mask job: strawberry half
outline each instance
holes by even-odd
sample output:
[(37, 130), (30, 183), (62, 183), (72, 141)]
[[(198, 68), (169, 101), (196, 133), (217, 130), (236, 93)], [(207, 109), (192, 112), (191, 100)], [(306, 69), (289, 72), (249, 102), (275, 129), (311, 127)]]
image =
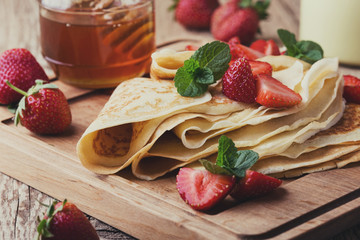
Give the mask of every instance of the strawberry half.
[(238, 37), (234, 37), (230, 39), (228, 43), (230, 49), (230, 53), (232, 57), (229, 65), (230, 65), (235, 62), (238, 58), (242, 57), (247, 59), (250, 60), (255, 60), (257, 59), (265, 56), (266, 55), (258, 51), (245, 46), (240, 43), (240, 39)]
[(272, 39), (268, 40), (259, 39), (259, 40), (254, 41), (250, 46), (250, 48), (258, 51), (265, 54), (266, 55), (280, 55), (280, 51), (278, 46)]
[(257, 75), (256, 84), (256, 88), (257, 92), (256, 101), (260, 104), (267, 107), (272, 108), (290, 107), (298, 104), (302, 101), (302, 97), (291, 89), (276, 79), (268, 75), (262, 74)]
[(255, 80), (254, 79), (249, 62), (244, 58), (238, 58), (228, 69), (225, 73), (222, 79), (222, 83), (223, 91), (224, 95), (233, 100), (246, 103), (251, 103), (255, 102), (256, 92)]
[(249, 60), (249, 65), (250, 63), (252, 74), (254, 75), (255, 79), (257, 75), (261, 74), (265, 74), (271, 76), (273, 71), (272, 67), (269, 63), (260, 61), (255, 61)]
[(355, 103), (360, 104), (360, 79), (352, 75), (344, 75), (344, 89), (343, 96), (346, 100), (346, 101)]
[(281, 180), (251, 170), (247, 170), (245, 177), (240, 180), (235, 186), (230, 193), (231, 196), (237, 200), (242, 201), (253, 198), (257, 197), (262, 196), (272, 191), (277, 188), (282, 184)]
[(181, 168), (176, 178), (176, 183), (178, 191), (182, 199), (189, 205), (194, 209), (203, 211), (207, 210), (211, 208), (219, 202), (226, 197), (235, 184), (236, 178), (233, 176), (214, 174), (206, 170), (199, 169), (185, 168)]

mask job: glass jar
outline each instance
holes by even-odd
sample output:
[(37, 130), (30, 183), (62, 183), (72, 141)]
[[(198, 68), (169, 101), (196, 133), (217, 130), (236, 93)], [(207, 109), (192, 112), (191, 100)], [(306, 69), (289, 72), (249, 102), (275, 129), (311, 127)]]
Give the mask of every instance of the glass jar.
[(83, 88), (105, 88), (114, 87), (124, 80), (143, 75), (149, 71), (151, 60), (151, 55), (155, 50), (154, 4), (152, 0), (39, 0), (40, 10), (40, 28), (42, 53), (53, 69), (60, 80), (71, 85)]

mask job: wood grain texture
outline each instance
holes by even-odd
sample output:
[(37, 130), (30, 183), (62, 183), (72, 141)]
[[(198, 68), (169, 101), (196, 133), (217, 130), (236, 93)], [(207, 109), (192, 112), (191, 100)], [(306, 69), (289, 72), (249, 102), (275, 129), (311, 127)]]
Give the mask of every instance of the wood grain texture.
[[(26, 166), (32, 171), (25, 175), (21, 173), (21, 168), (26, 167), (21, 165), (22, 159), (39, 159), (38, 155), (27, 155), (23, 150), (19, 153), (17, 149), (28, 142), (20, 142), (16, 139), (22, 134), (29, 135), (27, 140), (50, 149), (55, 148), (66, 158), (71, 158), (70, 152), (74, 150), (74, 140), (70, 140), (66, 135), (58, 138), (44, 137), (37, 137), (28, 133), (26, 129), (21, 128), (15, 129), (11, 124), (11, 115), (4, 106), (0, 106), (0, 115), (5, 121), (6, 129), (12, 133), (16, 132), (17, 136), (12, 139), (7, 139), (5, 135), (1, 135), (0, 158), (0, 172), (6, 170), (17, 173), (15, 177), (41, 187), (43, 191), (50, 192), (52, 197), (4, 174), (0, 173), (0, 239), (8, 240), (19, 239), (33, 239), (36, 233), (36, 217), (42, 215), (46, 208), (38, 202), (50, 203), (55, 197), (72, 196), (77, 189), (67, 190), (63, 192), (52, 192), (50, 187), (46, 184), (46, 176), (57, 170), (51, 169), (51, 163), (47, 172), (40, 172), (31, 166), (31, 161)], [(0, 15), (0, 52), (10, 48), (24, 47), (30, 50), (45, 69), (48, 75), (52, 77), (53, 73), (41, 55), (39, 40), (38, 11), (37, 2), (33, 0), (1, 0)], [(338, 233), (337, 226), (341, 226), (341, 229), (352, 228), (333, 237), (333, 239), (360, 239), (360, 226), (351, 227), (357, 222), (346, 213), (355, 206), (359, 206), (358, 197), (353, 200), (349, 199), (343, 206), (311, 220), (311, 224), (299, 224), (291, 230), (278, 236), (278, 239), (287, 239), (291, 236), (298, 236), (309, 240), (309, 236), (303, 236), (304, 232), (312, 233), (313, 229), (320, 227), (334, 230), (326, 232), (326, 238)], [(157, 45), (179, 39), (195, 39), (202, 42), (212, 40), (211, 34), (205, 30), (201, 32), (188, 30), (176, 23), (172, 15), (167, 9), (171, 1), (155, 0), (157, 30), (156, 35)], [(299, 19), (299, 0), (273, 0), (270, 9), (271, 14), (267, 21), (261, 23), (262, 34), (257, 37), (278, 39), (276, 33), (276, 28), (286, 28), (297, 34)], [(210, 238), (215, 235), (207, 227), (203, 228), (199, 225), (193, 225), (193, 219), (201, 219), (201, 214), (190, 211), (184, 203), (179, 211), (179, 215), (158, 216), (161, 221), (164, 233), (169, 230), (188, 237), (196, 237), (197, 235), (186, 235), (181, 228), (193, 229), (195, 233), (204, 234)], [(143, 198), (154, 193), (166, 198), (166, 206), (158, 206), (156, 199), (149, 203), (148, 208), (152, 203), (154, 210), (164, 208), (171, 209), (174, 204), (179, 205), (179, 199), (172, 188), (173, 180), (160, 179), (159, 183), (170, 187), (162, 188), (157, 188), (150, 182), (138, 182), (123, 173), (125, 178), (133, 180), (142, 192), (142, 196), (136, 191), (132, 191), (135, 203), (141, 203)], [(95, 227), (101, 239), (134, 239), (131, 236), (94, 218), (89, 216), (90, 221)], [(78, 136), (80, 129), (85, 129), (94, 116), (90, 112), (89, 115), (74, 115), (73, 127), (70, 133)], [(88, 92), (60, 84), (60, 88), (64, 90), (71, 101), (73, 110), (80, 104), (82, 95)], [(135, 215), (121, 223), (117, 223), (120, 228), (131, 229), (137, 218), (142, 218), (151, 223), (153, 213), (144, 211), (144, 214)], [(140, 234), (138, 229), (129, 230), (128, 233), (154, 239), (160, 236), (151, 234), (154, 230), (147, 223), (138, 227), (143, 227)], [(101, 94), (93, 97), (98, 105), (93, 105), (85, 102), (80, 106), (96, 112), (106, 100)], [(85, 212), (97, 214), (91, 206), (92, 195), (89, 201), (79, 204)], [(353, 67), (341, 66), (341, 71), (345, 73), (360, 74), (359, 68)], [(48, 164), (47, 159), (54, 155), (44, 150), (38, 150), (44, 164)], [(294, 215), (301, 215), (310, 202), (304, 202), (303, 208), (293, 210)], [(107, 181), (110, 187), (119, 183), (117, 179), (109, 178)], [(101, 199), (106, 203), (106, 196), (96, 197), (94, 201)], [(124, 208), (124, 214), (131, 215), (131, 209)], [(95, 186), (84, 184), (82, 189), (90, 189)], [(332, 196), (319, 194), (321, 199), (327, 199)], [(70, 185), (74, 179), (65, 179), (64, 181)], [(341, 189), (347, 186), (339, 186), (337, 194), (341, 195)], [(216, 214), (209, 218), (211, 222), (216, 220)], [(74, 200), (81, 199), (85, 196), (75, 196)], [(109, 215), (106, 219), (110, 222), (114, 221)], [(326, 187), (328, 183), (323, 182), (320, 187)], [(281, 222), (281, 214), (279, 213), (277, 221)], [(35, 150), (30, 147), (27, 151), (32, 152)], [(217, 225), (212, 223), (210, 225), (217, 229)], [(112, 213), (114, 209), (108, 208), (107, 210)], [(13, 164), (14, 160), (18, 160), (18, 164)], [(105, 180), (100, 179), (95, 185)], [(126, 182), (131, 187), (134, 183)], [(224, 223), (231, 227), (231, 222)], [(125, 194), (120, 190), (117, 194)], [(120, 202), (123, 206), (127, 206), (124, 202)], [(246, 208), (244, 205), (236, 208)], [(78, 170), (82, 172), (87, 172), (83, 169)], [(327, 219), (334, 219), (329, 223)], [(230, 238), (235, 236), (229, 233)], [(179, 223), (174, 225), (169, 222)], [(179, 48), (183, 47), (180, 42)], [(267, 206), (272, 203), (266, 202)], [(12, 147), (12, 151), (8, 151)]]

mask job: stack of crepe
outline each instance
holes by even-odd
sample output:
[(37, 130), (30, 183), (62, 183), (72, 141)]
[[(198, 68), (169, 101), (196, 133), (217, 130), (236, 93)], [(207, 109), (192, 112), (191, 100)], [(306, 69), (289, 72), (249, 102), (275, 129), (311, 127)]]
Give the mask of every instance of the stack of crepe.
[(288, 56), (268, 56), (259, 60), (269, 62), (273, 68), (273, 76), (302, 96), (302, 102), (292, 108), (274, 109), (254, 104), (248, 104), (232, 101), (222, 94), (221, 81), (209, 87), (209, 91), (199, 97), (183, 97), (178, 94), (173, 81), (177, 69), (192, 55), (192, 51), (178, 52), (170, 50), (163, 50), (152, 54), (151, 78), (137, 78), (126, 81), (119, 85), (97, 117), (86, 130), (79, 141), (77, 147), (78, 156), (84, 166), (95, 173), (104, 174), (112, 174), (130, 166), (134, 175), (141, 179), (152, 180), (180, 167), (197, 161), (202, 158), (215, 159), (217, 152), (218, 140), (221, 135), (226, 135), (234, 141), (236, 147), (240, 149), (251, 149), (257, 152), (261, 158), (252, 168), (257, 171), (282, 177), (290, 177), (321, 170), (344, 166), (349, 163), (360, 160), (360, 106), (353, 104), (346, 104), (342, 97), (343, 87), (343, 78), (338, 72), (338, 61), (334, 58), (326, 58), (318, 61), (312, 65)]

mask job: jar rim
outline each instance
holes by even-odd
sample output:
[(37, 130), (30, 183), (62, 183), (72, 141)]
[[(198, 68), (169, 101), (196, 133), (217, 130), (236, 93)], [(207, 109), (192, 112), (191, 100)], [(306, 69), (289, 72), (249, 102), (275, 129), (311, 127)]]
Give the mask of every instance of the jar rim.
[[(137, 4), (131, 5), (130, 7), (128, 6), (122, 6), (105, 9), (99, 9), (83, 8), (85, 9), (80, 8), (76, 9), (72, 9), (66, 8), (67, 9), (55, 8), (54, 7), (44, 4), (43, 5), (43, 0), (37, 0), (38, 3), (40, 7), (50, 11), (69, 14), (82, 15), (89, 15), (87, 14), (95, 15), (99, 15), (111, 13), (119, 13), (130, 10), (134, 10), (149, 6), (149, 4), (153, 4), (153, 0), (150, 0), (142, 1)], [(54, 0), (57, 1), (59, 0)]]

